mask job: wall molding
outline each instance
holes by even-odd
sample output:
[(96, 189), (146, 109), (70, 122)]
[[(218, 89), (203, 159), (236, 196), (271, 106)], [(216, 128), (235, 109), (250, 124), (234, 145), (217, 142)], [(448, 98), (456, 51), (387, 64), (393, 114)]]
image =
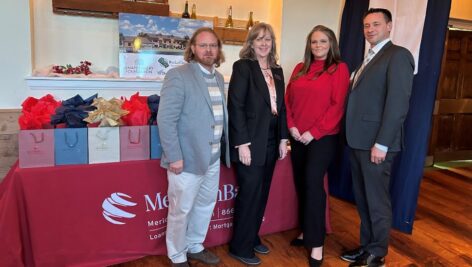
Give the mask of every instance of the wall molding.
[(449, 22), (448, 23), (449, 29), (453, 29), (462, 30), (472, 31), (472, 20), (468, 20), (452, 18), (449, 18)]
[(162, 80), (144, 80), (132, 79), (134, 80), (126, 79), (114, 79), (110, 78), (106, 79), (102, 78), (74, 78), (52, 77), (39, 77), (28, 76), (25, 79), (29, 88), (32, 90), (65, 90), (69, 89), (84, 90), (131, 90), (146, 91), (150, 90), (153, 91), (160, 90), (162, 86)]
[[(164, 80), (125, 79), (115, 78), (75, 78), (53, 77), (45, 77), (27, 76), (25, 79), (27, 86), (30, 89), (26, 96), (40, 97), (49, 94), (53, 95), (57, 100), (64, 100), (79, 94), (83, 97), (87, 97), (97, 93), (99, 97), (109, 98), (116, 97), (129, 97), (137, 92), (144, 96), (155, 94), (160, 95), (160, 91)], [(226, 90), (228, 88), (229, 76), (224, 76)]]

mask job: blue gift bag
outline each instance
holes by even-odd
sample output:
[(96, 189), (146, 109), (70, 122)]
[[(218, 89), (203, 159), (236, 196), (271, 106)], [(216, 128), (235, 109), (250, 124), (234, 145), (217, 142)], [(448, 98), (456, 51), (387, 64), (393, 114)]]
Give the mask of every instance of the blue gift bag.
[(58, 165), (83, 164), (88, 164), (88, 145), (87, 128), (61, 128), (54, 130), (55, 142), (55, 164)]
[(159, 133), (157, 125), (152, 125), (150, 126), (151, 154), (151, 159), (161, 159), (162, 149), (160, 141)]

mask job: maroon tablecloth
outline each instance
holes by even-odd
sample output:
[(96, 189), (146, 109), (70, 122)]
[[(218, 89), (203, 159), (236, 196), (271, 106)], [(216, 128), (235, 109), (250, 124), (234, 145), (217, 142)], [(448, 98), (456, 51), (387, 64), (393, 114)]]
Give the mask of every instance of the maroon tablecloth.
[[(104, 164), (64, 166), (26, 169), (19, 169), (16, 164), (10, 171), (0, 185), (0, 266), (67, 266), (71, 265), (90, 266), (102, 266), (131, 260), (150, 255), (165, 254), (165, 233), (167, 209), (167, 182), (165, 170), (159, 167), (159, 160), (150, 160)], [(277, 163), (261, 234), (265, 234), (295, 228), (297, 224), (296, 196), (293, 182), (290, 159), (286, 159)], [(207, 247), (223, 244), (229, 241), (232, 227), (233, 202), (236, 192), (235, 180), (233, 170), (222, 167), (218, 202), (215, 208), (206, 241)]]

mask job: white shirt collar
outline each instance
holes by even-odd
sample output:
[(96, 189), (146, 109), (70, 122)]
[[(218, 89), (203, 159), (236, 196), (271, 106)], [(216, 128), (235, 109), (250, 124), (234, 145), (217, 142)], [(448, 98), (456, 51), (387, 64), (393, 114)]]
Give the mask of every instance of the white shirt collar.
[(386, 39), (377, 44), (372, 48), (371, 48), (376, 55), (380, 50), (381, 50), (384, 45), (390, 41), (392, 40), (389, 38)]
[(198, 65), (203, 72), (210, 75), (215, 73), (215, 69), (216, 68), (212, 67), (211, 71), (210, 71), (204, 67), (199, 63), (197, 62)]

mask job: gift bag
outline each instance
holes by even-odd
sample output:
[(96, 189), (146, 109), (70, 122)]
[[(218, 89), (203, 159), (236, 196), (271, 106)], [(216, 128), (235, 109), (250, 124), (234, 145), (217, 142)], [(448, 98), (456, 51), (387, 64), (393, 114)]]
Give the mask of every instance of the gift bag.
[(88, 128), (88, 155), (90, 164), (97, 163), (116, 162), (120, 162), (120, 148), (119, 127), (98, 127), (96, 128)]
[(60, 129), (54, 129), (55, 151), (55, 164), (58, 165), (83, 164), (88, 164), (88, 145), (87, 128), (64, 128)]
[(151, 125), (150, 127), (150, 131), (151, 151), (151, 159), (161, 159), (162, 149), (160, 141), (159, 133), (157, 125)]
[(37, 130), (21, 130), (18, 137), (19, 139), (19, 167), (24, 168), (39, 167), (54, 166), (54, 129), (39, 129)]
[(142, 160), (148, 160), (150, 156), (150, 147), (149, 126), (146, 125), (142, 126), (124, 126), (120, 127), (120, 153), (121, 161)]

